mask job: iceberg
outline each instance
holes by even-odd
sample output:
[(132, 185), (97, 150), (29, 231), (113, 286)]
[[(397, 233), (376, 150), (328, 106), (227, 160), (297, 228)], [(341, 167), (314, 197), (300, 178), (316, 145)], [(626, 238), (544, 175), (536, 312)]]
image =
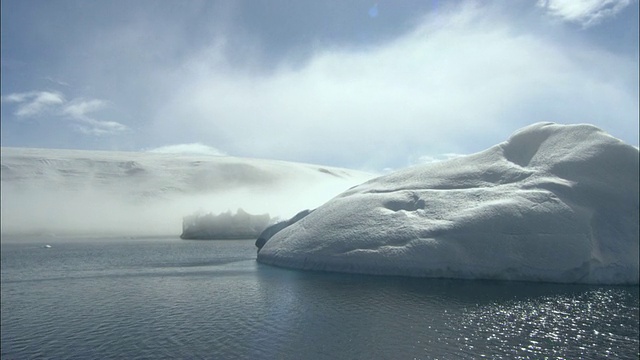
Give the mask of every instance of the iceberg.
[(264, 243), (257, 256), (260, 263), (300, 269), (386, 275), (474, 279), (492, 279), (570, 283), (615, 284), (638, 284), (639, 240), (639, 152), (637, 147), (631, 146), (591, 125), (562, 125), (551, 123), (537, 123), (515, 132), (509, 139), (482, 152), (445, 161), (413, 167), (373, 179), (340, 194), (298, 221), (283, 228)]
[(194, 214), (183, 218), (183, 231), (180, 238), (185, 239), (208, 240), (247, 239), (251, 239), (257, 236), (273, 222), (269, 214), (253, 215), (239, 208), (235, 215), (228, 211), (215, 215), (211, 213), (205, 214)]
[(313, 210), (306, 209), (300, 212), (290, 219), (288, 220), (278, 222), (266, 228), (259, 234), (258, 238), (255, 243), (255, 246), (260, 250), (269, 239), (274, 235), (283, 229), (289, 226), (298, 221), (312, 212)]

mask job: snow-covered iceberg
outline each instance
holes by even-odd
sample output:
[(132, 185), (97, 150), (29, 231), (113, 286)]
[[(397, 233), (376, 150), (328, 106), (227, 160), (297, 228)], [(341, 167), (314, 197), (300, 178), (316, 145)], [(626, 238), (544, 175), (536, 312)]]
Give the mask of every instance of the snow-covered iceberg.
[(300, 212), (293, 217), (287, 220), (281, 221), (274, 224), (265, 228), (259, 235), (255, 242), (256, 248), (257, 246), (259, 251), (269, 239), (274, 235), (279, 232), (283, 229), (295, 223), (312, 212), (312, 210), (307, 209)]
[(413, 167), (371, 180), (339, 195), (297, 222), (283, 229), (268, 240), (258, 252), (258, 262), (293, 268), (374, 274), (456, 278), (502, 279), (574, 283), (637, 284), (639, 255), (639, 150), (592, 126), (538, 123), (519, 130), (506, 141), (479, 153), (433, 164)]

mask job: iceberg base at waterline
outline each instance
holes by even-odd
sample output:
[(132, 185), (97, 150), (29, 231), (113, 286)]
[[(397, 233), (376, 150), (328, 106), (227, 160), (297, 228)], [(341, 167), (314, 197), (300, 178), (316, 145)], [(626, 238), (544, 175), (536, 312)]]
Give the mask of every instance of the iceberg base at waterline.
[(617, 284), (638, 284), (639, 220), (639, 150), (590, 125), (565, 125), (538, 123), (519, 130), (506, 141), (479, 153), (436, 163), (413, 167), (373, 179), (343, 193), (269, 238), (258, 251), (258, 262), (291, 268), (372, 274), (474, 279), (497, 279), (570, 283)]

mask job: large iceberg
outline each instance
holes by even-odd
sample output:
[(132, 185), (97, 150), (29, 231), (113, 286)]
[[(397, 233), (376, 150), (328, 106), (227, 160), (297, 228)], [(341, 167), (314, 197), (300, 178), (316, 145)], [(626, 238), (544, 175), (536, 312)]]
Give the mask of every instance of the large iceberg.
[(537, 123), (517, 131), (506, 141), (479, 153), (437, 163), (413, 167), (371, 180), (341, 194), (301, 219), (272, 236), (258, 252), (258, 262), (293, 268), (371, 274), (478, 279), (500, 279), (573, 283), (638, 284), (639, 236), (639, 150), (590, 125), (561, 125), (549, 123)]

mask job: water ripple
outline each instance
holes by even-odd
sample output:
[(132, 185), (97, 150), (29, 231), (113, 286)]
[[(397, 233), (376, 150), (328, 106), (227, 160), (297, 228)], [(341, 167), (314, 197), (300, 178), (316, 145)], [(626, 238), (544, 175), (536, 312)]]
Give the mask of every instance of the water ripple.
[(1, 358), (103, 358), (284, 359), (480, 358), (513, 359), (540, 358), (638, 358), (639, 291), (637, 287), (606, 287), (547, 284), (419, 279), (301, 272), (269, 267), (255, 262), (253, 244), (248, 242), (202, 243), (165, 241), (161, 243), (115, 244), (62, 244), (53, 248), (66, 250), (57, 256), (50, 250), (33, 254), (20, 246), (2, 248), (2, 281)]

